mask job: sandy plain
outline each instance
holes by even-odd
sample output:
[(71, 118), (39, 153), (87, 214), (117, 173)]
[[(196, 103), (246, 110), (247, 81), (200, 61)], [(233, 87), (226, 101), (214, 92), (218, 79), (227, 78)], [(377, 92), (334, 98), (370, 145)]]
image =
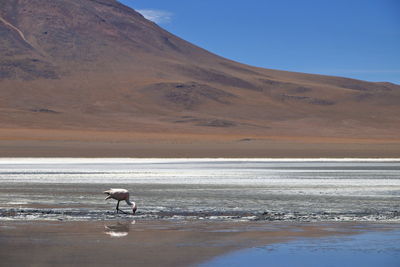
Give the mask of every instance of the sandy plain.
[(239, 157), (252, 158), (396, 158), (400, 157), (400, 139), (392, 138), (371, 139), (367, 138), (341, 138), (304, 136), (306, 137), (246, 135), (232, 134), (188, 134), (127, 132), (107, 131), (32, 129), (0, 129), (0, 157), (115, 157), (158, 158), (190, 158), (209, 157), (213, 158), (224, 157), (235, 158)]

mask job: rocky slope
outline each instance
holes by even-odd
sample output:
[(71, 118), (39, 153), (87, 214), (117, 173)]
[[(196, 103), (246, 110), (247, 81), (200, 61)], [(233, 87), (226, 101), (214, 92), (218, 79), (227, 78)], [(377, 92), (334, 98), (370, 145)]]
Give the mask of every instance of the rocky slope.
[(135, 11), (113, 0), (1, 0), (0, 5), (0, 129), (85, 129), (95, 131), (148, 132), (190, 134), (237, 134), (263, 136), (283, 135), (288, 136), (315, 136), (373, 138), (397, 138), (400, 128), (400, 86), (389, 83), (374, 83), (345, 78), (289, 72), (257, 68), (237, 63), (210, 53), (167, 32)]

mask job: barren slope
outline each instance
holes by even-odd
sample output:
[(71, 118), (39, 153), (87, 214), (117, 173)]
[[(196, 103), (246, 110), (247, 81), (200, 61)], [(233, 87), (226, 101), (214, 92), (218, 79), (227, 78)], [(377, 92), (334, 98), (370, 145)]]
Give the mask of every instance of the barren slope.
[(249, 136), (264, 138), (269, 136), (395, 139), (399, 137), (400, 123), (400, 86), (389, 83), (375, 83), (336, 77), (288, 72), (257, 68), (241, 64), (219, 57), (193, 45), (165, 31), (133, 10), (113, 0), (1, 0), (0, 5), (0, 118), (1, 138), (6, 139), (10, 130), (48, 129), (63, 130), (82, 130), (134, 133), (150, 133), (190, 135), (196, 134), (196, 140), (208, 135), (220, 135)]

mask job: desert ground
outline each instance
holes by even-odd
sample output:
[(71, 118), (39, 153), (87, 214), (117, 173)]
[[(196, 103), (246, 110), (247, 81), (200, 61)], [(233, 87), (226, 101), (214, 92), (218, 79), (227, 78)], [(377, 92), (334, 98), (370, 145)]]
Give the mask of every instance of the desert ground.
[(167, 158), (213, 157), (252, 158), (396, 158), (400, 157), (400, 139), (389, 138), (383, 139), (353, 138), (305, 137), (239, 135), (232, 134), (218, 135), (204, 134), (200, 135), (190, 134), (133, 133), (129, 132), (81, 131), (27, 129), (0, 129), (0, 157), (123, 157), (152, 158), (156, 157)]

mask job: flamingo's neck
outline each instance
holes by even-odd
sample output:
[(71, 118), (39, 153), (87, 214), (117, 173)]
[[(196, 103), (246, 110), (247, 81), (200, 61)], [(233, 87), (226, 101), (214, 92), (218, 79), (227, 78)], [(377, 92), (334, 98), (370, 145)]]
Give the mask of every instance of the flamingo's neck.
[(137, 206), (135, 202), (131, 202), (129, 199), (129, 197), (126, 201), (126, 203), (132, 207), (133, 214), (135, 214), (136, 210), (137, 210)]
[(126, 199), (126, 203), (131, 206), (135, 205), (134, 201), (133, 203), (128, 199), (130, 198)]

